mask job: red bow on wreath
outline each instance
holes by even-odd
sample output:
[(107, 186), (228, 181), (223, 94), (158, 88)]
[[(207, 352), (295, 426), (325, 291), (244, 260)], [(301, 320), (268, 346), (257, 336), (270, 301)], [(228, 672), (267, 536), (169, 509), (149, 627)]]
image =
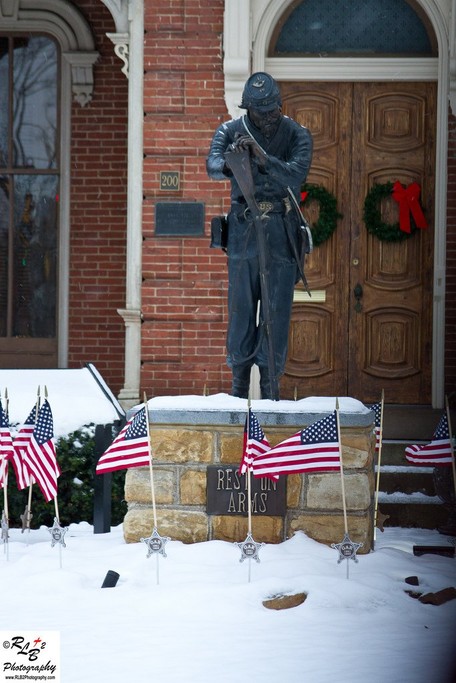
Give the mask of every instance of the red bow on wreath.
[(393, 186), (392, 198), (399, 204), (399, 226), (402, 231), (406, 233), (411, 233), (410, 215), (411, 213), (417, 228), (423, 229), (428, 227), (428, 225), (419, 202), (420, 192), (420, 186), (415, 181), (405, 188), (399, 181), (396, 181)]

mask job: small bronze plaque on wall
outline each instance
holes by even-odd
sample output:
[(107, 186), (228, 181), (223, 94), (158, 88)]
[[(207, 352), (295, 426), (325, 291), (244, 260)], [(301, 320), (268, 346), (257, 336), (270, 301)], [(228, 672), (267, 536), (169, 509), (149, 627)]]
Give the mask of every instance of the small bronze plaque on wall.
[(157, 202), (155, 208), (155, 234), (161, 236), (199, 236), (204, 235), (204, 204), (199, 202)]
[(180, 176), (179, 171), (160, 171), (160, 191), (180, 191)]
[[(238, 468), (226, 466), (213, 466), (207, 466), (207, 496), (206, 513), (211, 514), (228, 515), (232, 514), (239, 515), (248, 515), (247, 480), (246, 475), (239, 475)], [(273, 481), (267, 478), (255, 478), (251, 475), (251, 508), (252, 514), (261, 515), (284, 516), (286, 512), (286, 477), (282, 477), (277, 481)]]

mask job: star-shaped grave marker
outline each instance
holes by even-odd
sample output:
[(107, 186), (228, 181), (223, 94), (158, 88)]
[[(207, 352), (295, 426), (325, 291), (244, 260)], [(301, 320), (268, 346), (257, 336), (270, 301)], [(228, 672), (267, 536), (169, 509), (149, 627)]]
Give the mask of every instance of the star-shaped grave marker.
[(1, 540), (5, 543), (7, 543), (9, 538), (9, 532), (8, 534), (9, 528), (8, 521), (5, 514), (5, 511), (2, 512), (1, 523)]
[(165, 546), (167, 542), (171, 540), (171, 538), (166, 536), (160, 536), (156, 527), (154, 527), (153, 531), (150, 537), (144, 538), (140, 538), (140, 541), (145, 543), (148, 548), (147, 559), (153, 554), (161, 554), (165, 559), (167, 556), (165, 550)]
[(376, 520), (376, 525), (378, 529), (382, 532), (384, 532), (384, 523), (388, 518), (389, 520), (390, 516), (386, 514), (383, 514), (378, 508)]
[(346, 560), (352, 559), (353, 561), (358, 562), (356, 555), (358, 549), (363, 546), (363, 543), (356, 543), (352, 541), (346, 532), (341, 543), (335, 544), (331, 544), (331, 547), (338, 550), (339, 554), (338, 563), (339, 563), (345, 559)]
[(246, 538), (243, 542), (235, 542), (235, 544), (241, 551), (241, 557), (239, 561), (242, 562), (246, 559), (254, 559), (258, 562), (260, 562), (258, 555), (259, 550), (266, 544), (264, 543), (256, 543), (252, 536), (249, 532)]
[(68, 530), (68, 527), (62, 527), (59, 523), (58, 519), (55, 516), (53, 526), (47, 529), (51, 535), (51, 547), (54, 547), (56, 545), (60, 545), (66, 547), (64, 539), (65, 535)]
[(23, 515), (19, 515), (22, 522), (22, 526), (21, 533), (23, 533), (26, 529), (30, 530), (30, 525), (32, 517), (33, 519), (33, 515), (29, 510), (28, 504), (27, 506), (26, 504)]

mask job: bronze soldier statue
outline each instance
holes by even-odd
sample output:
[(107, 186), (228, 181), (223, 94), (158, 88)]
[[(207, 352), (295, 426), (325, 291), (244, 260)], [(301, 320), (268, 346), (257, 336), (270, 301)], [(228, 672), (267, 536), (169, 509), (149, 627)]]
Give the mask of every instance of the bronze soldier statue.
[[(259, 366), (261, 395), (263, 399), (278, 400), (278, 380), (284, 371), (287, 352), (289, 326), (295, 285), (302, 273), (301, 256), (302, 235), (299, 202), (301, 187), (307, 177), (312, 157), (312, 137), (308, 129), (282, 114), (280, 89), (272, 76), (263, 72), (256, 72), (245, 83), (240, 107), (247, 110), (247, 114), (218, 126), (213, 137), (206, 163), (209, 177), (215, 180), (231, 180), (231, 207), (228, 216), (228, 235), (227, 244), (229, 285), (228, 298), (227, 362), (232, 371), (232, 395), (248, 398), (251, 366), (255, 363)], [(252, 210), (228, 160), (234, 153), (248, 155), (253, 183), (255, 206), (261, 213), (261, 227)]]

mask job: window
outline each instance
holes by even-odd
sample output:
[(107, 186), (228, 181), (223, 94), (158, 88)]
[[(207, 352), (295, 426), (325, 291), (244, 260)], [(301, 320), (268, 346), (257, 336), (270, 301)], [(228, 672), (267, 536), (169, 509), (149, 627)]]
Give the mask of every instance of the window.
[(14, 366), (18, 354), (28, 354), (28, 366), (55, 366), (57, 361), (57, 267), (59, 179), (60, 175), (59, 152), (59, 49), (54, 40), (44, 35), (25, 34), (0, 35), (0, 352), (4, 368)]
[(426, 18), (421, 16), (418, 4), (402, 0), (312, 0), (299, 1), (292, 4), (280, 21), (271, 42), (270, 57), (303, 56), (386, 56), (393, 55), (430, 57), (437, 55), (436, 46), (431, 38), (433, 32), (426, 24)]

